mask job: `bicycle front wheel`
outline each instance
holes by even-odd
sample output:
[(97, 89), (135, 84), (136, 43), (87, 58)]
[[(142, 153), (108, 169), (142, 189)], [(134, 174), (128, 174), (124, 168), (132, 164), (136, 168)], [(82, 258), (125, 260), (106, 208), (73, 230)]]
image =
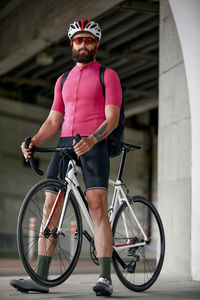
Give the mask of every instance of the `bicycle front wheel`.
[[(62, 227), (62, 231), (58, 233), (57, 229), (62, 211), (66, 190), (66, 185), (56, 180), (44, 180), (35, 185), (30, 191), (25, 198), (20, 211), (18, 220), (17, 237), (19, 255), (26, 270), (30, 277), (39, 284), (49, 287), (57, 286), (66, 280), (70, 275), (74, 269), (79, 258), (82, 242), (82, 225), (80, 211), (76, 201), (72, 193), (69, 194), (67, 205), (64, 215)], [(48, 228), (45, 227), (50, 213), (58, 195), (61, 195), (52, 217), (48, 224)]]
[[(165, 241), (163, 225), (159, 215), (153, 204), (143, 197), (136, 196), (129, 199), (130, 208), (125, 202), (120, 206), (113, 223), (113, 236), (114, 248), (117, 254), (113, 256), (113, 265), (117, 275), (121, 282), (128, 288), (136, 292), (144, 291), (150, 287), (156, 280), (161, 270), (163, 264), (165, 249)], [(147, 240), (143, 237), (145, 233)]]

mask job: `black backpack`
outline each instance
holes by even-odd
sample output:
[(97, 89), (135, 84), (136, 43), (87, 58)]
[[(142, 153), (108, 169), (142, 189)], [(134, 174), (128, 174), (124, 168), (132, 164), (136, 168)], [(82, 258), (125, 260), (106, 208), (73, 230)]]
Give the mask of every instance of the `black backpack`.
[[(124, 90), (122, 87), (122, 102), (120, 112), (119, 122), (117, 128), (113, 130), (109, 136), (108, 135), (107, 141), (109, 157), (112, 157), (110, 158), (117, 156), (121, 153), (122, 148), (123, 136), (124, 125), (125, 121), (124, 110)], [(104, 77), (104, 73), (106, 69), (106, 67), (102, 65), (101, 64), (99, 72), (100, 80), (103, 92), (104, 97), (105, 99), (105, 92)], [(62, 78), (61, 85), (61, 90), (63, 87), (64, 83), (68, 76), (71, 70), (70, 70), (66, 72), (65, 72)]]

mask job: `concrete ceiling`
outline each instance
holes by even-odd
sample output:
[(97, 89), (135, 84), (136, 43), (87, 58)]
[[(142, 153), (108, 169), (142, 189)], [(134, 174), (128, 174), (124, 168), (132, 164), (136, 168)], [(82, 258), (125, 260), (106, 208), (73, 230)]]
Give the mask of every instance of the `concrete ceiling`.
[(0, 34), (1, 38), (0, 51), (0, 96), (25, 102), (33, 103), (45, 107), (50, 107), (52, 102), (54, 85), (57, 77), (73, 66), (69, 41), (66, 35), (69, 24), (79, 18), (90, 18), (98, 21), (103, 31), (103, 36), (97, 56), (99, 62), (116, 70), (126, 88), (126, 97), (125, 108), (127, 117), (138, 113), (156, 108), (158, 104), (158, 49), (159, 37), (158, 33), (159, 21), (159, 1), (131, 1), (111, 0), (107, 1), (91, 0), (75, 0), (71, 1), (65, 0), (37, 0), (33, 1), (19, 0), (0, 0)]

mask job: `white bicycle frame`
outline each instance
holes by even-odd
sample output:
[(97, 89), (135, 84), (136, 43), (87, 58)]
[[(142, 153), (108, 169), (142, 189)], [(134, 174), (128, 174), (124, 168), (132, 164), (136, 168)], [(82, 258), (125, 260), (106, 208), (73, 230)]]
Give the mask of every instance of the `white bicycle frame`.
[[(143, 246), (147, 244), (148, 239), (133, 210), (126, 195), (123, 190), (122, 186), (122, 182), (118, 180), (116, 181), (109, 179), (109, 184), (114, 186), (114, 191), (110, 207), (108, 211), (109, 215), (109, 220), (111, 224), (111, 228), (112, 228), (118, 205), (121, 205), (123, 201), (126, 203), (140, 231), (144, 241), (132, 244), (131, 243), (131, 236), (129, 236), (129, 232), (124, 212), (122, 216), (124, 224), (124, 229), (126, 234), (127, 240), (126, 244), (113, 245), (113, 248), (117, 251), (127, 248)], [(68, 166), (68, 171), (66, 175), (65, 179), (67, 183), (67, 189), (60, 218), (57, 233), (58, 234), (62, 232), (62, 226), (64, 217), (68, 202), (69, 197), (69, 193), (72, 191), (82, 212), (89, 227), (94, 236), (94, 232), (92, 220), (90, 216), (87, 208), (81, 196), (78, 188), (80, 187), (77, 177), (77, 174), (82, 174), (81, 169), (77, 164), (75, 160), (70, 160)], [(59, 199), (59, 192), (55, 201), (47, 221), (44, 228), (47, 228), (49, 224), (55, 209), (57, 206)]]

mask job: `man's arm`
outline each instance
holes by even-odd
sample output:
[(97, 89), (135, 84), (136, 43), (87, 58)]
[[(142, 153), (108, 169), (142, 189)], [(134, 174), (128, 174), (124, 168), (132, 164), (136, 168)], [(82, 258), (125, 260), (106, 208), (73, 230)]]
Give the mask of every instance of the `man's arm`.
[[(46, 120), (41, 127), (38, 132), (32, 139), (29, 147), (30, 149), (34, 146), (36, 146), (44, 142), (54, 135), (57, 131), (63, 118), (63, 114), (57, 111), (50, 111), (49, 115)], [(25, 157), (25, 158), (29, 158), (31, 153), (30, 150), (25, 148), (25, 143), (23, 142), (21, 146), (22, 151)]]
[(108, 105), (105, 107), (105, 111), (106, 119), (101, 125), (93, 134), (92, 136), (96, 139), (96, 142), (102, 141), (104, 139), (118, 126), (120, 112), (120, 108), (117, 106), (112, 105)]
[(78, 156), (80, 156), (84, 154), (90, 150), (97, 142), (101, 141), (107, 137), (118, 125), (120, 113), (120, 107), (113, 105), (106, 105), (105, 108), (105, 113), (106, 119), (94, 133), (88, 137), (84, 138), (82, 138), (80, 142), (75, 146), (75, 151)]

